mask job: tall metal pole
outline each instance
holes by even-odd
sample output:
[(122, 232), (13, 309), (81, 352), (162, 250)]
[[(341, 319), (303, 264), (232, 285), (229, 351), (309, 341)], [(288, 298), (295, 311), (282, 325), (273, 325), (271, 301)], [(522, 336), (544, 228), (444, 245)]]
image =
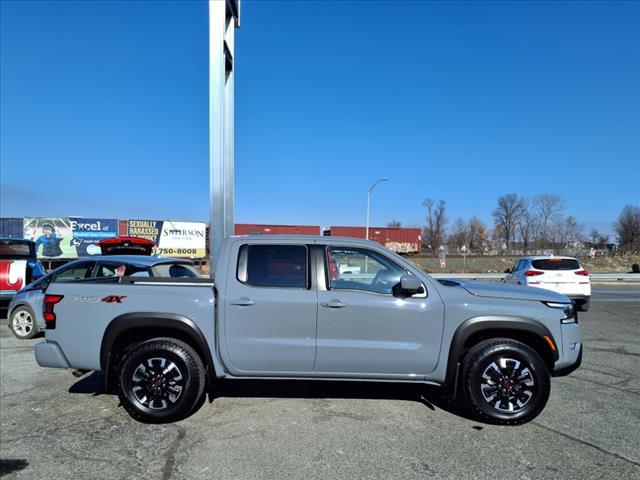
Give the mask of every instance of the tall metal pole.
[(221, 245), (224, 239), (233, 234), (234, 220), (234, 31), (239, 25), (239, 0), (209, 0), (209, 124), (210, 132), (209, 141), (210, 153), (210, 271), (213, 278)]
[(382, 177), (374, 182), (367, 190), (367, 205), (366, 224), (366, 228), (365, 237), (368, 241), (369, 237), (370, 212), (370, 204), (371, 194), (375, 187), (381, 182), (387, 181), (389, 179), (386, 177)]

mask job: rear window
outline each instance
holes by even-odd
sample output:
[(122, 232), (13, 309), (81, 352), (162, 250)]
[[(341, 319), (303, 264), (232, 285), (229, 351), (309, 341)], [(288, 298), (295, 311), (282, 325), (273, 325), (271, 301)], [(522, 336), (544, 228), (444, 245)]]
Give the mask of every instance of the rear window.
[(16, 243), (8, 241), (2, 241), (0, 244), (0, 258), (8, 259), (23, 258), (28, 258), (32, 256), (31, 252), (31, 248), (30, 244), (26, 243)]
[(155, 277), (184, 278), (196, 278), (199, 276), (198, 273), (193, 266), (185, 264), (161, 264), (153, 267), (152, 270)]
[(146, 267), (136, 266), (115, 262), (117, 263), (103, 263), (98, 265), (98, 268), (96, 273), (96, 277), (100, 278), (111, 277), (118, 277), (129, 276), (141, 273), (146, 272)]
[(253, 286), (272, 287), (307, 288), (307, 250), (305, 246), (291, 245), (246, 245), (241, 248), (238, 269), (238, 279), (242, 282)]
[(550, 259), (545, 259), (533, 260), (532, 263), (533, 268), (541, 270), (577, 270), (581, 268), (577, 260), (573, 259), (558, 259), (552, 258)]

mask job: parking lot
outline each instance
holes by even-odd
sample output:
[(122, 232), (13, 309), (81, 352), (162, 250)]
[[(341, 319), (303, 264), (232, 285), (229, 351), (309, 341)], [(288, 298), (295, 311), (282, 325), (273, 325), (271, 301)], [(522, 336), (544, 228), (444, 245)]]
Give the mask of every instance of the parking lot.
[(118, 397), (101, 393), (101, 375), (92, 372), (77, 380), (69, 371), (38, 368), (31, 348), (41, 338), (21, 342), (12, 336), (4, 320), (0, 329), (0, 473), (8, 479), (129, 478), (139, 475), (145, 478), (177, 479), (322, 478), (490, 478), (494, 479), (573, 478), (640, 478), (640, 286), (595, 286), (591, 310), (579, 316), (584, 329), (585, 357), (581, 368), (569, 376), (553, 379), (551, 399), (540, 417), (521, 427), (497, 427), (470, 420), (457, 407), (441, 400), (440, 391), (412, 385), (333, 382), (228, 382), (221, 387), (212, 403), (206, 403), (193, 417), (175, 424), (157, 426), (136, 423), (118, 406)]

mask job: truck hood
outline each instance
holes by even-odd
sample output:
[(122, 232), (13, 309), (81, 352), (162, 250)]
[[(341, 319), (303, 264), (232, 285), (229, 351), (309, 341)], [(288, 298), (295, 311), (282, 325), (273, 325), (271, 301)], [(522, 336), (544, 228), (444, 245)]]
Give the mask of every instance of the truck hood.
[(509, 299), (553, 302), (566, 303), (572, 302), (568, 297), (551, 291), (533, 287), (487, 283), (475, 282), (468, 282), (456, 281), (461, 284), (459, 285), (473, 295), (481, 297)]

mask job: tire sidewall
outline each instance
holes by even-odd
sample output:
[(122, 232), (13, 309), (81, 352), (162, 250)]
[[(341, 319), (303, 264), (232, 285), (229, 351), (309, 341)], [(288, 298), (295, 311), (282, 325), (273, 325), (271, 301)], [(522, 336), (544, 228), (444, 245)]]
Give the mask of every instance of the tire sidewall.
[[(170, 341), (156, 341), (152, 340), (139, 345), (130, 352), (123, 363), (120, 375), (120, 383), (119, 395), (128, 412), (136, 419), (151, 423), (163, 423), (178, 420), (191, 410), (201, 390), (201, 383), (205, 380), (198, 376), (196, 361), (191, 353), (184, 349), (179, 345)], [(175, 363), (184, 378), (184, 387), (176, 403), (167, 408), (159, 410), (146, 407), (138, 401), (132, 389), (132, 377), (135, 370), (139, 365), (154, 357), (162, 357)]]
[[(484, 417), (500, 423), (523, 423), (533, 418), (539, 414), (547, 403), (550, 391), (550, 378), (546, 365), (537, 353), (525, 345), (514, 341), (504, 341), (506, 342), (488, 345), (476, 354), (466, 369), (465, 384), (465, 392), (468, 398)], [(481, 390), (482, 374), (489, 365), (501, 357), (512, 358), (521, 362), (529, 368), (535, 383), (535, 394), (523, 408), (514, 413), (501, 412), (490, 405), (484, 397)]]

